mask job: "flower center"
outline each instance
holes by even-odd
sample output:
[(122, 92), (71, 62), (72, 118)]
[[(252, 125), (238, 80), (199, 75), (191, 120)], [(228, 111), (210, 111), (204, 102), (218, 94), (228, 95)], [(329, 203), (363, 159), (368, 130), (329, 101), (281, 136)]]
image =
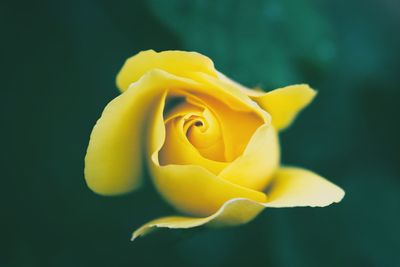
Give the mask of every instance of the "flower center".
[(229, 106), (220, 100), (207, 95), (202, 95), (198, 94), (194, 95), (183, 92), (168, 96), (164, 113), (164, 119), (166, 130), (166, 139), (163, 147), (160, 152), (160, 160), (162, 164), (174, 163), (175, 164), (193, 164), (206, 165), (209, 170), (211, 165), (214, 172), (218, 172), (235, 159), (242, 154), (251, 137), (258, 127), (263, 123), (261, 119), (252, 113), (233, 109)]

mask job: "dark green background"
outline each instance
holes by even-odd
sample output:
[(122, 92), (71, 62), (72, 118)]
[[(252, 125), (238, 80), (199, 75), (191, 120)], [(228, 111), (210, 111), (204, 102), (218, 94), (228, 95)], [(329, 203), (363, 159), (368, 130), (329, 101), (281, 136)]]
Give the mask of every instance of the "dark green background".
[[(400, 2), (395, 0), (337, 1), (278, 0), (252, 1), (96, 1), (13, 1), (0, 3), (1, 41), (1, 164), (1, 207), (0, 266), (299, 266), (400, 266), (400, 167), (399, 162), (400, 138), (398, 110), (400, 95)], [(294, 83), (307, 82), (320, 91), (315, 102), (303, 112), (294, 125), (281, 135), (283, 162), (310, 168), (346, 189), (346, 196), (341, 203), (324, 208), (267, 209), (253, 222), (241, 227), (218, 230), (164, 231), (132, 243), (128, 240), (132, 231), (150, 219), (173, 213), (172, 209), (160, 200), (149, 182), (143, 190), (125, 196), (110, 198), (95, 195), (86, 187), (83, 176), (83, 161), (90, 132), (105, 105), (118, 94), (114, 80), (125, 59), (141, 50), (150, 49), (158, 50), (177, 49), (198, 51), (211, 57), (220, 71), (249, 86), (260, 85), (267, 90)]]

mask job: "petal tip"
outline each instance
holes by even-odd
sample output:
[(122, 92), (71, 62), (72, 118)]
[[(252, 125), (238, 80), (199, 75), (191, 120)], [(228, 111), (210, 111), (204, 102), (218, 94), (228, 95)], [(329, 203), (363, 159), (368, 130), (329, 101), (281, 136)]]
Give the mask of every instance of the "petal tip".
[(344, 190), (342, 188), (338, 187), (339, 190), (337, 199), (333, 202), (336, 203), (338, 203), (342, 201), (346, 194)]
[(156, 224), (145, 224), (133, 232), (131, 237), (130, 240), (132, 242), (136, 240), (140, 237), (144, 236), (155, 230), (159, 227), (163, 227), (164, 226), (159, 226)]
[(137, 231), (133, 232), (133, 233), (130, 239), (131, 243), (132, 242), (136, 240), (141, 236), (143, 235), (143, 234)]

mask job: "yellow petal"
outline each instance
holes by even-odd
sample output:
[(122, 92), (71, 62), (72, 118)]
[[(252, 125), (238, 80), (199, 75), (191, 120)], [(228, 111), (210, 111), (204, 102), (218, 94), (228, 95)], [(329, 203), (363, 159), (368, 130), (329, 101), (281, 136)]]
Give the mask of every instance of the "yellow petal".
[[(272, 116), (262, 109), (253, 101), (239, 88), (232, 83), (222, 79), (218, 79), (202, 73), (195, 73), (194, 79), (205, 85), (212, 90), (216, 92), (225, 92), (235, 97), (235, 99), (240, 101), (236, 103), (232, 101), (227, 105), (223, 105), (209, 97), (203, 96), (199, 97), (210, 106), (210, 109), (214, 110), (215, 115), (220, 123), (222, 133), (225, 146), (225, 159), (228, 161), (232, 161), (242, 154), (254, 132), (263, 124), (270, 125)], [(223, 100), (224, 98), (220, 96), (217, 100)]]
[(153, 165), (151, 168), (154, 184), (165, 200), (177, 209), (185, 213), (200, 216), (210, 215), (216, 211), (227, 201), (234, 198), (246, 198), (261, 202), (264, 202), (268, 199), (264, 193), (252, 190), (229, 182), (223, 179), (219, 178), (214, 174), (199, 166), (191, 165), (177, 165), (157, 166), (153, 160)]
[(159, 155), (159, 159), (162, 165), (171, 164), (189, 164), (203, 166), (212, 172), (218, 174), (227, 164), (223, 162), (211, 160), (207, 158), (203, 157), (195, 147), (191, 144), (187, 138), (186, 134), (183, 129), (183, 119), (178, 120), (174, 120), (170, 121), (166, 124), (166, 127), (168, 134), (166, 137), (163, 148)]
[[(204, 157), (218, 161), (225, 161), (224, 152), (224, 141), (222, 137), (221, 129), (218, 121), (210, 110), (206, 109), (202, 112), (202, 116), (197, 119), (192, 120), (191, 124), (187, 125), (185, 131), (187, 134), (187, 138), (197, 149)], [(200, 125), (195, 124), (200, 122)]]
[(217, 212), (210, 216), (202, 218), (189, 217), (183, 216), (172, 216), (160, 218), (149, 222), (142, 226), (134, 232), (131, 239), (132, 241), (141, 236), (143, 236), (158, 228), (179, 229), (184, 229), (207, 225), (215, 227), (226, 226), (234, 226), (247, 223), (258, 215), (265, 207), (261, 204), (247, 199), (238, 198), (236, 199), (232, 199), (226, 202)]
[[(160, 153), (160, 159), (163, 164), (190, 164), (211, 167), (207, 168), (214, 173), (219, 173), (227, 164), (223, 162), (224, 146), (219, 127), (219, 124), (206, 106), (198, 103), (193, 104), (190, 95), (185, 96), (183, 92), (179, 92), (183, 95), (175, 95), (174, 98), (179, 97), (185, 100), (169, 112), (164, 120), (165, 122), (168, 134), (165, 141), (163, 148)], [(200, 122), (202, 126), (196, 126), (196, 122)]]
[(204, 218), (200, 218), (177, 216), (165, 217), (148, 222), (133, 233), (132, 240), (140, 236), (146, 235), (149, 232), (158, 228), (167, 228), (172, 229), (197, 227), (202, 225), (215, 226), (233, 226), (246, 223), (255, 218), (264, 208), (269, 207), (275, 208), (280, 207), (298, 207), (302, 206), (323, 207), (331, 204), (335, 202), (340, 202), (344, 196), (344, 192), (341, 188), (312, 172), (304, 169), (292, 167), (287, 167), (279, 170), (276, 175), (274, 183), (270, 192), (270, 196), (267, 203), (263, 203), (243, 198), (232, 199), (228, 201), (214, 214)]
[(177, 77), (158, 70), (153, 70), (144, 75), (139, 81), (131, 85), (129, 89), (109, 103), (104, 110), (102, 115), (93, 129), (90, 139), (85, 160), (85, 176), (88, 186), (94, 191), (100, 194), (109, 195), (119, 194), (128, 192), (140, 186), (143, 166), (142, 160), (145, 155), (141, 152), (145, 149), (144, 145), (147, 128), (146, 125), (154, 108), (158, 103), (162, 95), (166, 92), (167, 88), (180, 88), (195, 87), (198, 85), (190, 80)]
[(306, 84), (301, 84), (297, 85), (293, 85), (271, 91), (267, 93), (261, 95), (257, 92), (258, 96), (254, 95), (250, 97), (255, 101), (272, 116), (272, 123), (276, 129), (281, 130), (289, 126), (295, 118), (299, 112), (309, 104), (316, 95), (316, 91), (312, 89)]
[(221, 102), (213, 98), (202, 96), (201, 98), (209, 105), (219, 123), (221, 133), (225, 148), (224, 151), (226, 161), (232, 161), (242, 154), (249, 142), (252, 136), (259, 127), (264, 124), (269, 126), (269, 120), (266, 124), (264, 119), (259, 114), (255, 113), (250, 110), (246, 112), (242, 111), (236, 111), (226, 105), (221, 104)]
[(323, 207), (331, 204), (335, 202), (340, 202), (344, 196), (344, 191), (339, 187), (311, 171), (300, 168), (292, 167), (283, 167), (277, 172), (270, 192), (268, 193), (269, 199), (267, 206), (270, 207), (296, 207), (300, 206)]
[(219, 79), (230, 84), (247, 95), (257, 103), (272, 116), (272, 123), (276, 129), (281, 130), (289, 126), (293, 121), (299, 112), (304, 108), (312, 101), (316, 94), (316, 91), (311, 88), (306, 84), (293, 85), (277, 89), (266, 93), (258, 89), (252, 90), (229, 78), (222, 73), (218, 72)]
[(199, 93), (205, 93), (209, 95), (214, 96), (223, 101), (234, 109), (247, 111), (251, 110), (259, 115), (266, 121), (270, 122), (270, 117), (268, 113), (259, 108), (255, 102), (251, 100), (247, 94), (235, 86), (231, 83), (224, 80), (220, 80), (218, 72), (214, 68), (214, 64), (209, 58), (196, 52), (176, 51), (170, 51), (156, 52), (151, 50), (141, 52), (127, 60), (117, 76), (117, 85), (121, 91), (125, 91), (131, 83), (135, 82), (148, 71), (155, 69), (159, 69), (179, 77), (187, 78), (193, 81), (197, 81), (202, 86), (195, 88), (187, 87), (185, 91), (196, 94)]
[(127, 59), (125, 63), (117, 76), (117, 86), (121, 91), (125, 91), (129, 86), (131, 84), (136, 81), (149, 70), (156, 69), (160, 69), (180, 77), (189, 77), (191, 72), (202, 72), (212, 76), (217, 76), (213, 63), (209, 58), (200, 54), (195, 52), (177, 51), (170, 51), (156, 52), (152, 50), (146, 50), (148, 51), (143, 51), (132, 57)]
[[(255, 132), (265, 121), (269, 122), (268, 119), (259, 114), (266, 114), (246, 96), (241, 93), (247, 100), (249, 105), (242, 103), (235, 105), (229, 105), (221, 100), (228, 100), (219, 93), (221, 99), (217, 99), (216, 96), (211, 95), (200, 92), (193, 92), (190, 94), (183, 92), (176, 92), (168, 99), (180, 98), (186, 101), (181, 101), (179, 105), (169, 111), (166, 117), (167, 136), (163, 147), (160, 153), (161, 164), (189, 164), (202, 166), (216, 174), (226, 167), (227, 163), (242, 155), (252, 136)], [(225, 92), (221, 84), (209, 79), (203, 79), (205, 85), (213, 93), (217, 91), (215, 88)], [(266, 169), (270, 174), (270, 170), (264, 168), (262, 172), (258, 175), (258, 178), (267, 179)], [(192, 122), (192, 118), (202, 123), (201, 127), (190, 126)], [(275, 163), (275, 154), (271, 153), (273, 156), (269, 163)], [(268, 147), (263, 146), (269, 151), (262, 151), (263, 154), (270, 152)], [(264, 167), (266, 163), (262, 163)], [(232, 100), (230, 104), (234, 103)]]
[[(193, 73), (192, 78), (204, 85), (208, 88), (214, 93), (209, 95), (219, 96), (216, 98), (227, 103), (230, 108), (234, 110), (248, 112), (253, 112), (262, 118), (265, 123), (271, 123), (271, 117), (269, 113), (262, 109), (260, 107), (256, 102), (251, 99), (248, 94), (234, 83), (229, 81), (229, 80), (217, 78), (203, 73)], [(225, 99), (225, 97), (219, 94), (222, 93), (233, 97), (233, 100)]]
[(149, 159), (150, 170), (153, 182), (156, 188), (165, 199), (168, 202), (177, 209), (185, 213), (200, 216), (210, 215), (217, 211), (226, 201), (235, 198), (246, 198), (261, 202), (266, 202), (266, 196), (264, 193), (245, 188), (220, 178), (203, 167), (192, 165), (172, 165), (160, 166), (158, 154), (164, 142), (166, 136), (163, 116), (163, 102), (157, 108), (155, 117), (151, 124), (150, 132), (152, 135), (149, 147), (149, 154), (153, 156)]
[(239, 185), (259, 191), (263, 191), (276, 171), (279, 164), (280, 155), (280, 151), (278, 137), (275, 129), (271, 126), (264, 124), (256, 130), (243, 154), (224, 169), (219, 175), (219, 177)]

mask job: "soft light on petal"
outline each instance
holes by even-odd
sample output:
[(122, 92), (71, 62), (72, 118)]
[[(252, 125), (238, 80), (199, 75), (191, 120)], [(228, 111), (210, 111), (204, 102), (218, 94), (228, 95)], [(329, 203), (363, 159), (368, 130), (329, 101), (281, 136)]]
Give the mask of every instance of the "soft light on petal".
[(305, 169), (293, 167), (283, 167), (278, 170), (274, 179), (274, 183), (269, 193), (268, 192), (269, 200), (267, 206), (270, 207), (296, 207), (300, 206), (323, 207), (335, 203), (340, 202), (346, 193), (339, 187), (315, 173)]
[(234, 198), (246, 198), (260, 202), (266, 202), (267, 198), (265, 194), (261, 192), (253, 190), (237, 185), (218, 177), (214, 174), (201, 167), (193, 165), (175, 165), (159, 166), (155, 164), (153, 159), (153, 163), (151, 167), (151, 171), (154, 184), (165, 200), (177, 209), (185, 213), (200, 216), (204, 216), (209, 215), (215, 212), (227, 201)]
[(257, 102), (259, 106), (268, 112), (272, 117), (272, 123), (277, 130), (282, 130), (289, 126), (294, 120), (299, 112), (307, 106), (312, 101), (316, 94), (316, 91), (311, 88), (306, 84), (293, 85), (273, 90), (266, 93), (259, 89), (250, 89), (231, 79), (217, 71), (219, 79), (235, 87), (247, 95), (256, 102)]
[(264, 124), (256, 130), (249, 143), (242, 155), (225, 168), (218, 176), (222, 178), (245, 187), (260, 191), (263, 191), (271, 179), (276, 170), (279, 165), (280, 157), (280, 148), (277, 134), (274, 128), (271, 126)]
[(156, 52), (153, 50), (146, 50), (148, 51), (143, 51), (132, 57), (127, 59), (117, 76), (117, 85), (120, 90), (124, 91), (134, 82), (135, 82), (147, 72), (153, 69), (160, 69), (180, 77), (190, 77), (192, 72), (201, 72), (213, 76), (217, 76), (213, 62), (207, 57), (196, 52), (176, 51), (168, 51)]
[(190, 228), (205, 225), (216, 227), (225, 226), (234, 226), (246, 223), (255, 218), (264, 208), (293, 207), (309, 206), (314, 207), (323, 207), (335, 203), (340, 202), (344, 196), (344, 192), (341, 188), (312, 172), (304, 169), (292, 167), (280, 169), (274, 178), (274, 183), (270, 191), (267, 203), (259, 202), (253, 200), (240, 198), (232, 199), (224, 203), (218, 211), (207, 217), (201, 218), (177, 216), (166, 217), (154, 220), (147, 223), (135, 231), (132, 236), (132, 241), (138, 237), (145, 235), (151, 231), (160, 228), (178, 229), (179, 228)]
[[(248, 112), (253, 112), (257, 114), (262, 118), (264, 122), (269, 124), (271, 121), (271, 117), (269, 113), (262, 109), (260, 109), (259, 105), (254, 101), (251, 98), (248, 94), (234, 83), (230, 82), (229, 80), (223, 79), (219, 79), (212, 76), (201, 73), (196, 73), (192, 75), (195, 80), (208, 87), (208, 88), (215, 93), (210, 95), (216, 95), (220, 97), (218, 99), (226, 101), (227, 104), (228, 102), (230, 109)], [(233, 96), (235, 101), (231, 101), (227, 102), (230, 99), (225, 99), (221, 96), (219, 96), (220, 92), (229, 96)]]
[(199, 97), (206, 103), (208, 104), (214, 115), (219, 123), (220, 130), (224, 145), (225, 161), (231, 162), (243, 153), (251, 138), (259, 127), (262, 125), (270, 126), (269, 121), (265, 122), (264, 118), (253, 112), (245, 112), (231, 109), (231, 107), (225, 105), (220, 101), (210, 97), (204, 96)]
[(147, 129), (147, 122), (152, 111), (165, 91), (167, 87), (178, 88), (197, 87), (196, 83), (190, 80), (174, 76), (159, 70), (153, 70), (144, 75), (140, 80), (132, 85), (129, 89), (109, 103), (92, 131), (85, 159), (85, 178), (88, 185), (94, 192), (105, 195), (111, 195), (125, 193), (135, 189), (140, 185), (142, 176), (144, 143)]
[(198, 103), (194, 101), (192, 96), (185, 96), (185, 92), (180, 92), (181, 95), (177, 94), (180, 98), (185, 100), (168, 112), (164, 120), (165, 122), (168, 134), (165, 141), (164, 146), (160, 153), (160, 159), (163, 165), (168, 163), (175, 164), (190, 164), (210, 167), (208, 169), (215, 173), (219, 173), (226, 165), (224, 161), (224, 143), (222, 139), (221, 131), (219, 123), (213, 114), (203, 102)]
[(222, 169), (226, 167), (226, 163), (220, 161), (216, 161), (206, 158), (202, 155), (199, 152), (188, 140), (186, 134), (182, 129), (183, 119), (177, 120), (175, 119), (167, 123), (166, 127), (168, 134), (166, 137), (163, 148), (160, 152), (159, 157), (160, 162), (162, 165), (171, 164), (178, 164), (182, 165), (184, 164), (188, 165), (189, 164), (194, 165), (203, 166), (212, 172), (218, 174)]
[(158, 228), (179, 229), (184, 229), (207, 225), (214, 227), (229, 226), (234, 226), (247, 223), (258, 215), (265, 207), (261, 204), (247, 199), (238, 198), (236, 199), (232, 199), (226, 202), (217, 212), (210, 216), (202, 218), (179, 216), (172, 216), (160, 218), (149, 222), (142, 226), (134, 232), (131, 239), (132, 241), (141, 236), (143, 236)]
[(289, 126), (293, 121), (299, 112), (304, 108), (312, 101), (316, 94), (316, 91), (312, 89), (306, 84), (301, 84), (297, 85), (293, 85), (278, 89), (256, 96), (250, 96), (255, 101), (272, 116), (272, 123), (276, 129), (281, 130)]

